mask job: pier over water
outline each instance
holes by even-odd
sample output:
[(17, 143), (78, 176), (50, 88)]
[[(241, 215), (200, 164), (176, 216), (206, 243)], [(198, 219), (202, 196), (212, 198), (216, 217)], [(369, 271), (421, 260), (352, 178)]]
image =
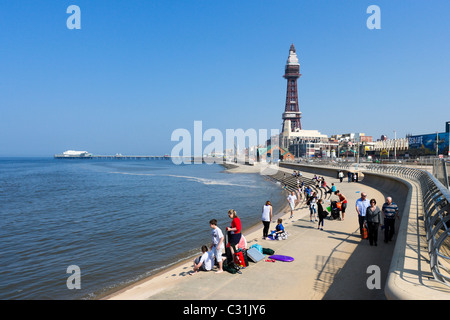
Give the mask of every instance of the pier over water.
[(97, 160), (95, 159), (104, 160), (170, 160), (180, 162), (193, 162), (197, 163), (204, 162), (211, 163), (218, 162), (220, 163), (225, 161), (220, 157), (175, 157), (167, 155), (160, 156), (142, 155), (80, 155), (73, 155), (58, 154), (54, 155), (54, 159), (65, 159)]
[(169, 160), (173, 158), (172, 157), (167, 155), (162, 156), (136, 155), (131, 155), (127, 156), (121, 155), (80, 155), (82, 156), (74, 155), (57, 154), (53, 157), (56, 159), (110, 159), (137, 160), (141, 159), (148, 160), (158, 160), (165, 159)]

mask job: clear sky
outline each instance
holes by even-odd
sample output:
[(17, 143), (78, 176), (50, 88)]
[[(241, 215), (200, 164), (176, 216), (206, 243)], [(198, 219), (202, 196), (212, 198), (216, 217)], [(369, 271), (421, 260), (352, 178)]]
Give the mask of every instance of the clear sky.
[[(95, 154), (127, 154), (156, 155), (170, 153), (175, 144), (170, 139), (174, 129), (184, 128), (192, 132), (194, 120), (203, 120), (203, 129), (280, 129), (285, 100), (286, 80), (282, 77), (291, 44), (295, 45), (300, 62), (299, 97), (303, 129), (316, 129), (327, 135), (358, 132), (378, 138), (382, 135), (404, 137), (407, 133), (424, 134), (444, 131), (445, 121), (450, 121), (450, 0), (327, 0), (31, 0), (0, 0), (0, 156), (52, 156), (68, 149), (85, 150)], [(381, 30), (369, 30), (366, 25), (368, 6), (375, 4), (381, 8)], [(70, 16), (66, 11), (71, 4), (81, 8), (81, 30), (70, 30), (65, 23)]]

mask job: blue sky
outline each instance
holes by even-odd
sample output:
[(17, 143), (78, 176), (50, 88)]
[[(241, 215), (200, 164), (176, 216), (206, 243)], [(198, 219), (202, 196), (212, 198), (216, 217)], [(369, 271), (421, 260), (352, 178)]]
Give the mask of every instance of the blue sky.
[[(420, 134), (444, 131), (445, 121), (450, 120), (450, 1), (442, 0), (371, 0), (307, 0), (141, 0), (120, 1), (116, 0), (0, 0), (0, 156), (51, 156), (69, 149), (86, 150), (95, 154), (168, 154), (176, 143), (170, 140), (173, 130), (183, 128), (193, 131), (194, 120), (203, 120), (203, 129), (281, 129), (281, 116), (284, 109), (286, 80), (282, 78), (291, 43), (296, 47), (302, 75), (298, 83), (303, 129), (316, 129), (327, 135), (362, 131), (378, 139), (382, 135), (404, 137), (407, 133)], [(381, 8), (381, 30), (368, 30), (366, 8), (373, 3)], [(66, 8), (77, 4), (81, 10), (81, 30), (68, 30)]]

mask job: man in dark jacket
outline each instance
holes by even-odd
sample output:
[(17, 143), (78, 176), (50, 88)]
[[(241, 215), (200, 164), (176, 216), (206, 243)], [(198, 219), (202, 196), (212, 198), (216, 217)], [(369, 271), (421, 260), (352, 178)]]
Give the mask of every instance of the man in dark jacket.
[(387, 243), (388, 241), (392, 241), (393, 236), (395, 232), (395, 218), (399, 219), (398, 210), (398, 206), (394, 203), (392, 202), (392, 198), (387, 196), (386, 200), (386, 204), (385, 202), (382, 207), (382, 211), (384, 218), (384, 242)]

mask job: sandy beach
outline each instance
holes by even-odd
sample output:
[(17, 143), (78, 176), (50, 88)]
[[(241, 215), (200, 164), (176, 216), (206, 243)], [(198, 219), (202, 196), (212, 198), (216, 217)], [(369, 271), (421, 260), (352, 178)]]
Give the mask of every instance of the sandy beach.
[[(368, 290), (366, 283), (368, 266), (375, 264), (381, 267), (383, 283), (387, 273), (394, 244), (382, 245), (382, 239), (377, 247), (369, 247), (368, 241), (361, 240), (354, 204), (362, 191), (366, 192), (369, 198), (374, 198), (382, 204), (385, 196), (381, 192), (360, 183), (339, 183), (338, 179), (331, 177), (325, 177), (330, 186), (333, 181), (348, 198), (348, 208), (344, 221), (325, 220), (324, 231), (318, 231), (317, 222), (311, 222), (309, 218), (309, 210), (303, 202), (296, 206), (293, 219), (289, 219), (290, 212), (286, 208), (274, 208), (274, 213), (279, 213), (272, 219), (270, 230), (275, 228), (277, 218), (281, 217), (289, 236), (287, 240), (277, 241), (262, 239), (262, 223), (242, 232), (247, 239), (248, 247), (257, 242), (264, 248), (273, 249), (276, 254), (289, 255), (296, 259), (292, 262), (267, 262), (263, 259), (257, 263), (252, 263), (239, 274), (204, 272), (191, 275), (193, 263), (190, 259), (102, 298), (109, 300), (198, 300), (253, 299), (282, 300), (357, 299), (385, 299), (382, 290)], [(238, 165), (226, 170), (230, 173), (259, 173), (261, 168), (257, 166)], [(305, 177), (311, 178), (314, 174), (304, 173)], [(292, 170), (279, 168), (291, 174)], [(379, 238), (383, 239), (380, 231)]]

